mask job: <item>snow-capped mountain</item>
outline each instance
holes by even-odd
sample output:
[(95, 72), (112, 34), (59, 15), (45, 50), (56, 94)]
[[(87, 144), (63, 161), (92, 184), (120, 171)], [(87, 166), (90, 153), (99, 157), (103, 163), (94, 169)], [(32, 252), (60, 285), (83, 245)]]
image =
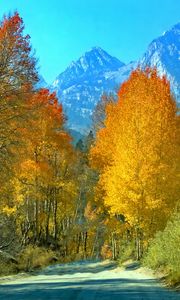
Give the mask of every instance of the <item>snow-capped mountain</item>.
[(104, 92), (107, 93), (115, 92), (119, 88), (121, 83), (125, 81), (129, 76), (131, 72), (138, 65), (142, 68), (149, 66), (153, 67), (156, 66), (160, 75), (166, 74), (171, 84), (171, 88), (176, 97), (179, 106), (180, 104), (180, 22), (162, 35), (151, 42), (142, 58), (138, 62), (132, 62), (126, 65), (97, 46), (87, 52), (75, 62), (71, 63), (68, 68), (57, 77), (51, 86), (51, 90), (56, 90), (58, 96), (60, 101), (63, 104), (64, 110), (68, 118), (68, 127), (79, 132), (84, 133), (90, 129), (91, 123), (91, 118), (94, 108)]
[(171, 88), (175, 95), (178, 103), (180, 100), (180, 23), (178, 23), (169, 30), (165, 32), (162, 36), (152, 41), (139, 63), (141, 67), (149, 66), (153, 67), (156, 66), (160, 75), (166, 74), (171, 83)]
[(109, 93), (116, 90), (119, 86), (120, 82), (123, 82), (129, 75), (135, 64), (131, 63), (127, 66), (116, 58), (110, 55), (99, 47), (95, 47), (87, 52), (75, 62), (72, 62), (68, 68), (56, 78), (51, 87), (51, 89), (56, 90), (58, 96), (63, 105), (65, 112), (68, 117), (68, 126), (72, 129), (74, 129), (83, 133), (90, 129), (91, 121), (91, 116), (95, 106), (100, 99), (101, 95), (105, 92)]

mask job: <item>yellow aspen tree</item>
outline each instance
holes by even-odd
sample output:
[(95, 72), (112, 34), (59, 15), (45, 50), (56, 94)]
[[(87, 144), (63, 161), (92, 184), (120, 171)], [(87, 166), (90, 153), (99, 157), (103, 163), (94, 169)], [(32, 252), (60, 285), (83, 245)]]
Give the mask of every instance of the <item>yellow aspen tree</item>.
[[(99, 186), (104, 190), (104, 202), (112, 214), (123, 214), (128, 222), (144, 235), (146, 239), (154, 233), (157, 229), (161, 229), (165, 224), (168, 217), (172, 212), (178, 198), (177, 185), (178, 187), (176, 157), (177, 157), (176, 144), (176, 106), (173, 98), (170, 92), (170, 87), (165, 77), (160, 78), (155, 69), (147, 69), (144, 71), (138, 69), (133, 72), (128, 80), (121, 87), (118, 94), (118, 102), (109, 108), (107, 107), (105, 126), (97, 135), (97, 141), (95, 146), (91, 152), (93, 162), (98, 161), (100, 172)], [(103, 164), (99, 165), (101, 153), (102, 151)]]

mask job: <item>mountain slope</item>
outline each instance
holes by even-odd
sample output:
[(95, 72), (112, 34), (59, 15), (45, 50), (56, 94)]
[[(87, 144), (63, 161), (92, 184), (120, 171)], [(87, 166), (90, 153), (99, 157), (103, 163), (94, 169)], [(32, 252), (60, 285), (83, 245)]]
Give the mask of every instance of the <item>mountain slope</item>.
[(116, 58), (111, 56), (106, 52), (99, 47), (95, 47), (91, 49), (91, 50), (87, 52), (75, 62), (73, 61), (70, 65), (64, 72), (59, 75), (53, 83), (53, 87), (57, 87), (62, 89), (62, 90), (66, 89), (71, 86), (78, 83), (82, 80), (82, 81), (88, 79), (94, 75), (97, 76), (107, 71), (115, 71), (117, 70), (125, 64), (121, 62)]
[(136, 68), (137, 65), (142, 68), (149, 66), (153, 67), (156, 66), (160, 75), (166, 74), (171, 84), (172, 91), (175, 95), (178, 105), (180, 105), (180, 22), (162, 35), (151, 42), (146, 51), (138, 63), (132, 62), (126, 65), (114, 57), (113, 57), (99, 47), (95, 47), (86, 53), (75, 62), (72, 62), (67, 69), (58, 76), (53, 83), (50, 88), (56, 91), (59, 99), (62, 103), (66, 114), (68, 118), (67, 126), (72, 129), (80, 132), (83, 134), (90, 130), (91, 122), (91, 118), (94, 108), (104, 92), (107, 93), (115, 92), (119, 87), (121, 83), (127, 80), (132, 70)]
[(56, 78), (51, 87), (51, 89), (55, 89), (60, 100), (68, 117), (68, 126), (72, 129), (77, 130), (83, 133), (89, 130), (91, 123), (91, 116), (96, 104), (100, 99), (101, 95), (105, 92), (109, 93), (109, 92), (113, 91), (119, 87), (119, 83), (126, 79), (134, 65), (133, 63), (127, 66), (116, 58), (110, 55), (99, 47), (95, 47), (87, 52), (75, 62), (72, 62), (68, 68)]
[(139, 63), (141, 67), (149, 66), (153, 67), (156, 66), (160, 75), (166, 74), (171, 83), (172, 90), (176, 96), (177, 102), (180, 102), (180, 23), (178, 23), (169, 30), (164, 33), (163, 35), (152, 41)]

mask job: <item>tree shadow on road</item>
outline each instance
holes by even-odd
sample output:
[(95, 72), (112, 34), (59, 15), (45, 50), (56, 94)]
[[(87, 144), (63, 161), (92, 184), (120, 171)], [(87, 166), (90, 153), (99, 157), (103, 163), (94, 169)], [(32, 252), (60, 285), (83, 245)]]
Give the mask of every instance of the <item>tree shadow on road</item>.
[(84, 261), (85, 262), (72, 263), (61, 265), (57, 264), (57, 265), (50, 266), (42, 270), (31, 273), (36, 276), (41, 274), (50, 276), (53, 275), (62, 275), (66, 274), (68, 275), (72, 275), (76, 273), (99, 273), (105, 271), (112, 270), (118, 267), (116, 262), (108, 262), (104, 264), (99, 263), (95, 263)]
[(134, 262), (130, 263), (129, 262), (126, 266), (125, 264), (125, 270), (129, 271), (136, 270), (140, 268), (140, 263), (138, 262)]
[(153, 279), (120, 279), (92, 279), (90, 280), (81, 278), (81, 281), (71, 281), (64, 278), (64, 282), (42, 282), (44, 283), (34, 281), (33, 283), (21, 283), (1, 285), (0, 288), (0, 300), (44, 300), (48, 299), (57, 300), (100, 300), (98, 299), (105, 300), (141, 300), (149, 299), (158, 300), (169, 300), (167, 299), (175, 300), (180, 299), (180, 294), (173, 292), (169, 292), (169, 291), (158, 286), (157, 281)]

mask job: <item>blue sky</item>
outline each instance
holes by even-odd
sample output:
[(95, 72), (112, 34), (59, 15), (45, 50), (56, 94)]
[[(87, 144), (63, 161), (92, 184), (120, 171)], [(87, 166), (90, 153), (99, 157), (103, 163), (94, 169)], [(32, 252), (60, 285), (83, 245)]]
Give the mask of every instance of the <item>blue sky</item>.
[(52, 82), (58, 74), (64, 70), (72, 60), (76, 60), (86, 51), (95, 46), (100, 46), (110, 54), (117, 57), (122, 61), (126, 63), (133, 60), (137, 60), (143, 53), (151, 41), (175, 24), (180, 21), (180, 0), (0, 0), (0, 15), (7, 14), (17, 9), (25, 22), (26, 32), (30, 34), (33, 47), (36, 51), (36, 55), (39, 59), (40, 72), (48, 83)]

